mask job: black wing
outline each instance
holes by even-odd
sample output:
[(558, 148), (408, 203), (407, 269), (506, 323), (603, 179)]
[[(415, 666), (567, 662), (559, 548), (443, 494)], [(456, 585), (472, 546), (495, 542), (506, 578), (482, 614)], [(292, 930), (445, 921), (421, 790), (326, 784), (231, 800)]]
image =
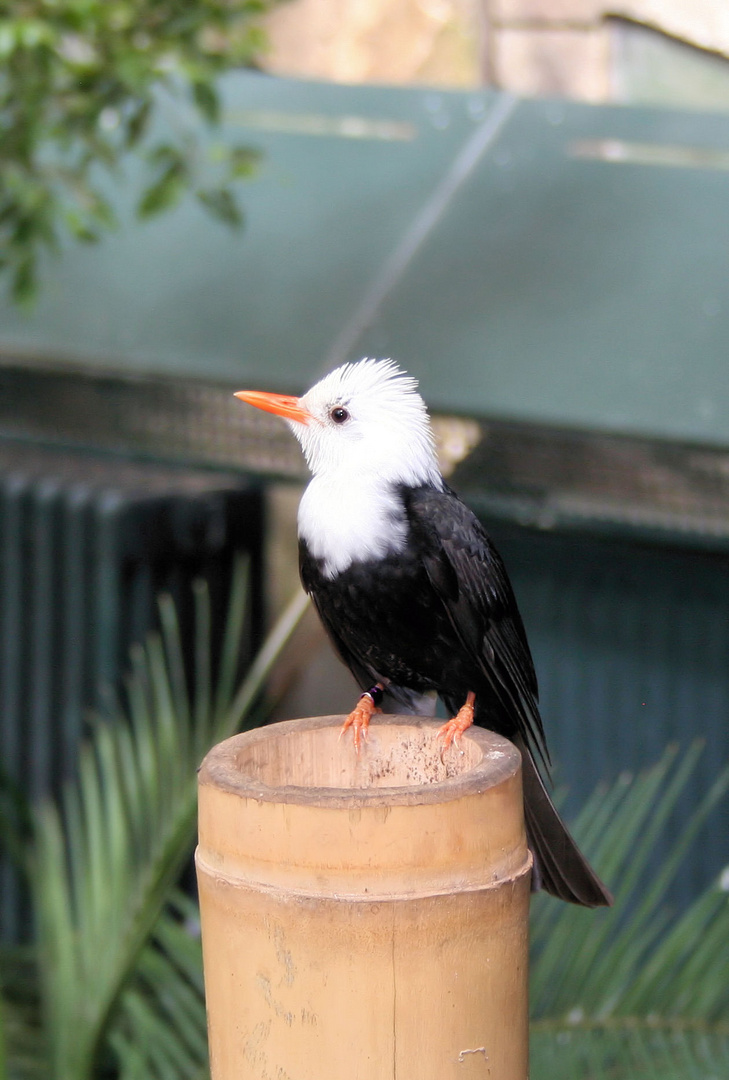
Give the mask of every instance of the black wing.
[(545, 762), (550, 762), (538, 705), (538, 689), (535, 671), (522, 621), (505, 567), (490, 538), (476, 517), (453, 492), (419, 487), (407, 499), (408, 514), (414, 538), (423, 554), (424, 565), (431, 585), (442, 601), (456, 636), (506, 714), (516, 725), (517, 731)]
[(535, 860), (533, 887), (539, 887), (564, 900), (590, 907), (612, 904), (611, 895), (584, 858), (558, 814), (540, 776), (533, 757), (535, 749), (546, 764), (549, 760), (538, 704), (537, 681), (522, 621), (503, 562), (481, 524), (454, 493), (422, 488), (410, 499), (410, 520), (423, 551), (427, 573), (432, 586), (442, 600), (454, 630), (517, 730), (506, 733), (522, 751), (525, 816), (528, 841)]

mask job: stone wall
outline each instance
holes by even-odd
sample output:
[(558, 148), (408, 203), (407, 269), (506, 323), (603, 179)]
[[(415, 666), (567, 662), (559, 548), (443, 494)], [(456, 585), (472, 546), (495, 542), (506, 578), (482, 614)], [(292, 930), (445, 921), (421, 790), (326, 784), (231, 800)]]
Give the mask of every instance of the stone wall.
[(603, 0), (485, 0), (489, 26), (491, 81), (525, 95), (560, 95), (595, 101), (606, 100), (613, 96), (616, 82), (618, 19), (630, 20), (691, 45), (729, 55), (729, 5), (723, 0), (621, 0), (611, 4)]
[(273, 47), (268, 68), (275, 73), (355, 83), (371, 81), (392, 84), (421, 84), (455, 86), (471, 86), (480, 84), (482, 63), (480, 53), (482, 34), (480, 0), (288, 0), (270, 16), (268, 28)]
[(374, 81), (392, 84), (419, 84), (465, 87), (489, 83), (526, 95), (566, 96), (591, 101), (603, 101), (619, 95), (620, 75), (619, 19), (631, 20), (691, 46), (729, 57), (729, 0), (619, 0), (611, 5), (607, 0), (290, 0), (274, 12), (267, 24), (273, 46), (268, 66), (276, 74), (350, 82)]

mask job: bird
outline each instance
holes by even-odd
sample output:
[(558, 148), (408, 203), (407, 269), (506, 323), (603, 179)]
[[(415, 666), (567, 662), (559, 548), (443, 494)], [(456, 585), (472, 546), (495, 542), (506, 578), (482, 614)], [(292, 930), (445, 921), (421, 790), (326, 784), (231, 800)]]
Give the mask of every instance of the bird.
[(439, 695), (451, 717), (438, 731), (444, 748), (456, 742), (473, 722), (511, 739), (521, 753), (527, 841), (533, 857), (532, 887), (587, 908), (612, 904), (612, 896), (582, 854), (556, 810), (539, 767), (548, 773), (550, 762), (538, 700), (538, 683), (526, 633), (504, 562), (481, 522), (442, 478), (430, 418), (416, 380), (390, 359), (366, 358), (334, 368), (301, 397), (260, 391), (238, 391), (239, 400), (285, 419), (299, 443), (312, 476), (300, 500), (298, 514), (299, 576), (336, 651), (363, 691), (341, 731), (351, 729), (357, 751), (366, 737), (370, 717), (384, 704), (409, 713), (432, 713), (433, 698)]

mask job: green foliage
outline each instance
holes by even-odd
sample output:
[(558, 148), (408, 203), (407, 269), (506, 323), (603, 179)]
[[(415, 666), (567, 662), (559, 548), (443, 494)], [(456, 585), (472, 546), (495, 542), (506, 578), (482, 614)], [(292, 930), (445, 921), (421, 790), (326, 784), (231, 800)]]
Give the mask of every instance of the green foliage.
[(196, 768), (211, 745), (261, 718), (253, 710), (267, 675), (306, 606), (304, 594), (297, 595), (236, 689), (247, 594), (245, 569), (239, 568), (233, 588), (216, 685), (211, 685), (210, 614), (206, 588), (198, 585), (195, 596), (197, 629), (192, 697), (188, 688), (174, 606), (168, 597), (161, 600), (162, 632), (135, 650), (128, 688), (129, 716), (96, 722), (89, 745), (82, 751), (78, 781), (66, 787), (60, 807), (48, 802), (37, 811), (29, 861), (32, 898), (38, 937), (32, 960), (21, 980), (22, 957), (7, 965), (5, 1031), (11, 1080), (43, 1076), (47, 1080), (87, 1080), (107, 1073), (125, 1079), (192, 1080), (206, 1075), (206, 1030), (196, 912), (174, 886), (192, 850), (196, 831)]
[(723, 770), (696, 810), (674, 838), (669, 855), (657, 869), (651, 862), (658, 837), (665, 836), (679, 797), (693, 771), (702, 748), (698, 743), (681, 757), (671, 749), (656, 766), (636, 778), (623, 778), (609, 791), (597, 791), (576, 822), (575, 834), (615, 890), (616, 903), (612, 909), (593, 913), (558, 903), (543, 895), (534, 898), (532, 925), (532, 1077), (539, 1080), (709, 1080), (729, 1075), (729, 895), (726, 873), (680, 916), (672, 915), (665, 902), (666, 889), (681, 869), (683, 859), (709, 813), (729, 790), (729, 767)]
[(235, 198), (234, 182), (250, 173), (256, 154), (249, 146), (217, 147), (212, 155), (207, 152), (199, 128), (189, 123), (180, 131), (180, 109), (173, 135), (160, 136), (161, 118), (172, 99), (184, 103), (209, 126), (217, 124), (221, 113), (215, 78), (232, 67), (252, 64), (266, 45), (259, 18), (276, 0), (4, 0), (0, 2), (0, 268), (9, 276), (12, 295), (26, 301), (36, 290), (40, 252), (57, 249), (66, 235), (82, 242), (93, 242), (116, 223), (114, 211), (104, 189), (102, 171), (119, 174), (125, 157), (141, 158), (148, 174), (138, 201), (138, 211), (143, 218), (173, 206), (185, 191), (192, 191), (207, 210), (230, 226), (243, 219)]
[(8, 1069), (6, 1047), (4, 1011), (2, 999), (0, 996), (0, 1080), (4, 1080), (8, 1075)]
[(150, 942), (140, 956), (133, 976), (120, 998), (118, 1011), (109, 1033), (109, 1046), (114, 1054), (120, 1080), (144, 1080), (157, 1077), (178, 1080), (204, 1080), (208, 1077), (207, 1056), (207, 1029), (202, 972), (202, 961), (197, 908), (189, 898), (175, 891), (171, 896)]

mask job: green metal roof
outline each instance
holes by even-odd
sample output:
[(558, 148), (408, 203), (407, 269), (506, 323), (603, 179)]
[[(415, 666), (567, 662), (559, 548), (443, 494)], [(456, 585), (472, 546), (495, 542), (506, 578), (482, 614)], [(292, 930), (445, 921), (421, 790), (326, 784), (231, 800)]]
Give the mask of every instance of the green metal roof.
[(420, 378), (425, 397), (436, 411), (729, 445), (726, 343), (729, 332), (729, 117), (691, 112), (518, 100), (493, 92), (457, 93), (301, 83), (245, 73), (225, 80), (225, 130), (265, 151), (257, 179), (240, 187), (248, 225), (238, 234), (212, 222), (191, 201), (152, 223), (138, 224), (124, 210), (126, 194), (117, 194), (125, 226), (96, 248), (73, 248), (49, 265), (40, 301), (30, 317), (5, 304), (0, 308), (0, 350), (7, 356), (71, 360), (96, 371), (121, 371), (299, 391), (335, 361), (367, 355), (392, 356)]

